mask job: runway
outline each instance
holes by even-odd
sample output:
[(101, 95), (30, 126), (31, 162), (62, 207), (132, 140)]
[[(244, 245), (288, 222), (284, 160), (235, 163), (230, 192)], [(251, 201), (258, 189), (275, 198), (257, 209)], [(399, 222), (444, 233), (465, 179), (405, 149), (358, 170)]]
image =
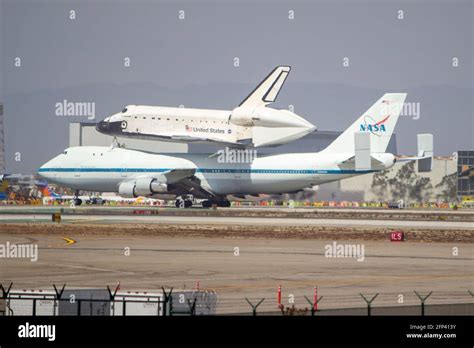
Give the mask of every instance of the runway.
[[(15, 289), (28, 288), (40, 288), (51, 289), (53, 284), (65, 284), (69, 287), (103, 288), (107, 285), (115, 286), (119, 281), (123, 290), (158, 290), (161, 286), (180, 288), (193, 288), (198, 280), (201, 288), (216, 290), (219, 296), (218, 313), (235, 313), (250, 312), (244, 297), (254, 300), (265, 298), (260, 310), (265, 311), (276, 311), (276, 293), (278, 286), (282, 286), (284, 305), (292, 305), (289, 298), (295, 298), (295, 307), (308, 307), (304, 295), (311, 297), (315, 285), (324, 298), (320, 305), (324, 308), (345, 308), (360, 307), (364, 305), (359, 293), (370, 295), (380, 292), (373, 307), (382, 306), (415, 305), (418, 301), (413, 290), (423, 293), (434, 292), (428, 303), (434, 304), (453, 303), (467, 303), (473, 300), (468, 293), (473, 283), (474, 250), (472, 243), (392, 243), (388, 241), (364, 241), (365, 256), (362, 262), (352, 258), (325, 257), (326, 245), (331, 245), (334, 240), (289, 240), (250, 238), (232, 238), (216, 236), (209, 238), (175, 237), (140, 235), (123, 235), (71, 233), (64, 235), (33, 234), (29, 235), (10, 234), (3, 230), (0, 234), (0, 243), (31, 243), (39, 245), (39, 255), (37, 263), (24, 259), (4, 259), (0, 271), (0, 279), (5, 283), (12, 281)], [(453, 246), (458, 247), (458, 256), (453, 255)], [(399, 303), (399, 294), (403, 295), (403, 303)], [(75, 241), (69, 244), (64, 238)], [(358, 243), (350, 240), (344, 243)]]
[[(302, 206), (298, 207), (280, 206), (261, 206), (257, 205), (253, 206), (241, 205), (243, 206), (235, 206), (227, 208), (219, 207), (218, 210), (227, 214), (232, 211), (251, 211), (275, 213), (276, 212), (286, 212), (290, 213), (295, 212), (336, 212), (361, 213), (365, 212), (380, 213), (397, 213), (409, 215), (410, 214), (447, 214), (474, 215), (474, 209), (462, 209), (456, 210), (450, 209), (428, 208), (417, 208), (395, 209), (364, 207), (322, 207)], [(125, 205), (93, 205), (83, 204), (73, 208), (68, 204), (64, 205), (6, 205), (0, 206), (1, 212), (12, 212), (17, 211), (21, 212), (34, 211), (44, 211), (48, 212), (59, 209), (81, 211), (93, 210), (100, 211), (123, 210), (149, 209), (175, 211), (184, 211), (186, 212), (199, 210), (208, 212), (214, 210), (195, 206), (187, 209), (177, 208), (170, 206)]]
[[(179, 216), (157, 215), (144, 216), (138, 215), (125, 216), (117, 215), (62, 215), (62, 221), (67, 223), (86, 222), (95, 224), (106, 223), (136, 223), (159, 224), (190, 224), (199, 225), (203, 224), (224, 225), (241, 225), (245, 226), (252, 225), (279, 226), (307, 226), (330, 227), (377, 227), (382, 225), (387, 228), (405, 228), (444, 229), (453, 229), (474, 230), (474, 223), (469, 221), (458, 221), (392, 220), (352, 219), (330, 219), (306, 218), (243, 217), (199, 216)], [(0, 222), (44, 222), (51, 221), (51, 216), (43, 214), (0, 214)]]
[[(201, 289), (215, 289), (219, 298), (217, 313), (250, 313), (245, 297), (254, 302), (266, 298), (259, 309), (263, 312), (275, 312), (278, 285), (282, 287), (282, 303), (287, 306), (309, 307), (305, 297), (311, 298), (316, 285), (323, 298), (319, 308), (353, 308), (366, 306), (359, 293), (369, 296), (379, 293), (373, 307), (415, 305), (420, 303), (413, 291), (425, 294), (433, 291), (428, 304), (469, 303), (472, 299), (467, 290), (473, 290), (474, 272), (474, 212), (439, 211), (435, 212), (411, 211), (322, 209), (238, 208), (212, 210), (127, 207), (82, 207), (78, 209), (63, 209), (60, 223), (51, 223), (51, 213), (60, 211), (58, 207), (9, 207), (0, 211), (0, 243), (28, 243), (39, 246), (38, 262), (25, 259), (3, 259), (0, 274), (1, 283), (14, 282), (14, 289), (52, 289), (53, 284), (76, 288), (103, 288), (120, 283), (123, 290), (139, 290), (158, 291), (162, 286), (191, 289), (198, 281)], [(363, 247), (363, 257), (333, 257), (326, 251), (335, 244)], [(394, 229), (405, 232), (405, 242), (390, 242), (389, 235)]]

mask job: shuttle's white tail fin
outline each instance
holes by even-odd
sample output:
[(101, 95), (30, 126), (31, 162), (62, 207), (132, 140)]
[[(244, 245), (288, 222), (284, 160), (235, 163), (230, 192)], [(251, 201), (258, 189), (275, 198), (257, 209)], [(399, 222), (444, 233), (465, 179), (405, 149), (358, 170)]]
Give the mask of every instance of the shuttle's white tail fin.
[(384, 153), (386, 150), (402, 109), (404, 101), (406, 97), (406, 93), (387, 93), (372, 106), (349, 127), (324, 150), (325, 152), (342, 153), (354, 153), (354, 133), (361, 132), (366, 132), (370, 133), (370, 153)]
[(275, 101), (277, 97), (279, 92), (283, 85), (292, 67), (286, 66), (278, 66), (241, 102), (240, 107), (250, 107), (254, 108), (256, 107), (265, 106)]

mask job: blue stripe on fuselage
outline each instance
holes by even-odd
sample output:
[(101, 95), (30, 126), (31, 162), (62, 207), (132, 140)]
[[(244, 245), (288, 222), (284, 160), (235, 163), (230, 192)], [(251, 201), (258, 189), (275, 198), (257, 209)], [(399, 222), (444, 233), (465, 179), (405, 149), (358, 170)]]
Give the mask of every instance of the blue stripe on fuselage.
[[(303, 169), (237, 169), (215, 168), (197, 168), (196, 173), (239, 173), (248, 174), (252, 173), (259, 174), (361, 174), (374, 172), (377, 170), (366, 170), (362, 171), (350, 170), (325, 170)], [(157, 173), (172, 170), (172, 168), (40, 168), (37, 172), (115, 172), (138, 173)]]

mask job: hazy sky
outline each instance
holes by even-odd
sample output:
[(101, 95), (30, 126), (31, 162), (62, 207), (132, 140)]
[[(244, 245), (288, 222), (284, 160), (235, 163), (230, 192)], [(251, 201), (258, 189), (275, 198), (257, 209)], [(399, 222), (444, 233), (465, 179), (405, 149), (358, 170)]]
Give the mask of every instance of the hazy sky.
[[(288, 64), (293, 68), (275, 106), (284, 108), (294, 104), (295, 112), (310, 120), (322, 130), (343, 130), (385, 92), (409, 92), (407, 100), (420, 108), (420, 116), (402, 117), (396, 130), (399, 152), (407, 154), (416, 153), (416, 133), (431, 132), (435, 134), (435, 153), (445, 155), (460, 149), (474, 148), (473, 83), (473, 1), (438, 1), (213, 1), (39, 1), (3, 0), (0, 11), (2, 47), (0, 58), (3, 73), (0, 85), (0, 94), (5, 104), (5, 140), (7, 171), (12, 172), (30, 172), (68, 145), (68, 122), (87, 121), (87, 117), (59, 117), (55, 115), (55, 104), (64, 100), (96, 103), (96, 121), (118, 111), (128, 103), (233, 109), (275, 65)], [(130, 67), (123, 66), (127, 56), (130, 60)], [(343, 66), (345, 56), (350, 65)], [(70, 19), (72, 9), (76, 19)], [(457, 58), (457, 68), (452, 65)]]

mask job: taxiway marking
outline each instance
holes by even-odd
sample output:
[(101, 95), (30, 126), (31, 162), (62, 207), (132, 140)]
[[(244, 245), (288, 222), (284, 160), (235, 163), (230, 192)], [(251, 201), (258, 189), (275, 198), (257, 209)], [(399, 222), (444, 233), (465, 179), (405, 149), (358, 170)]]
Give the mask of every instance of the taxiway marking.
[(64, 240), (65, 240), (67, 245), (75, 244), (76, 242), (75, 240), (65, 237), (61, 238)]

